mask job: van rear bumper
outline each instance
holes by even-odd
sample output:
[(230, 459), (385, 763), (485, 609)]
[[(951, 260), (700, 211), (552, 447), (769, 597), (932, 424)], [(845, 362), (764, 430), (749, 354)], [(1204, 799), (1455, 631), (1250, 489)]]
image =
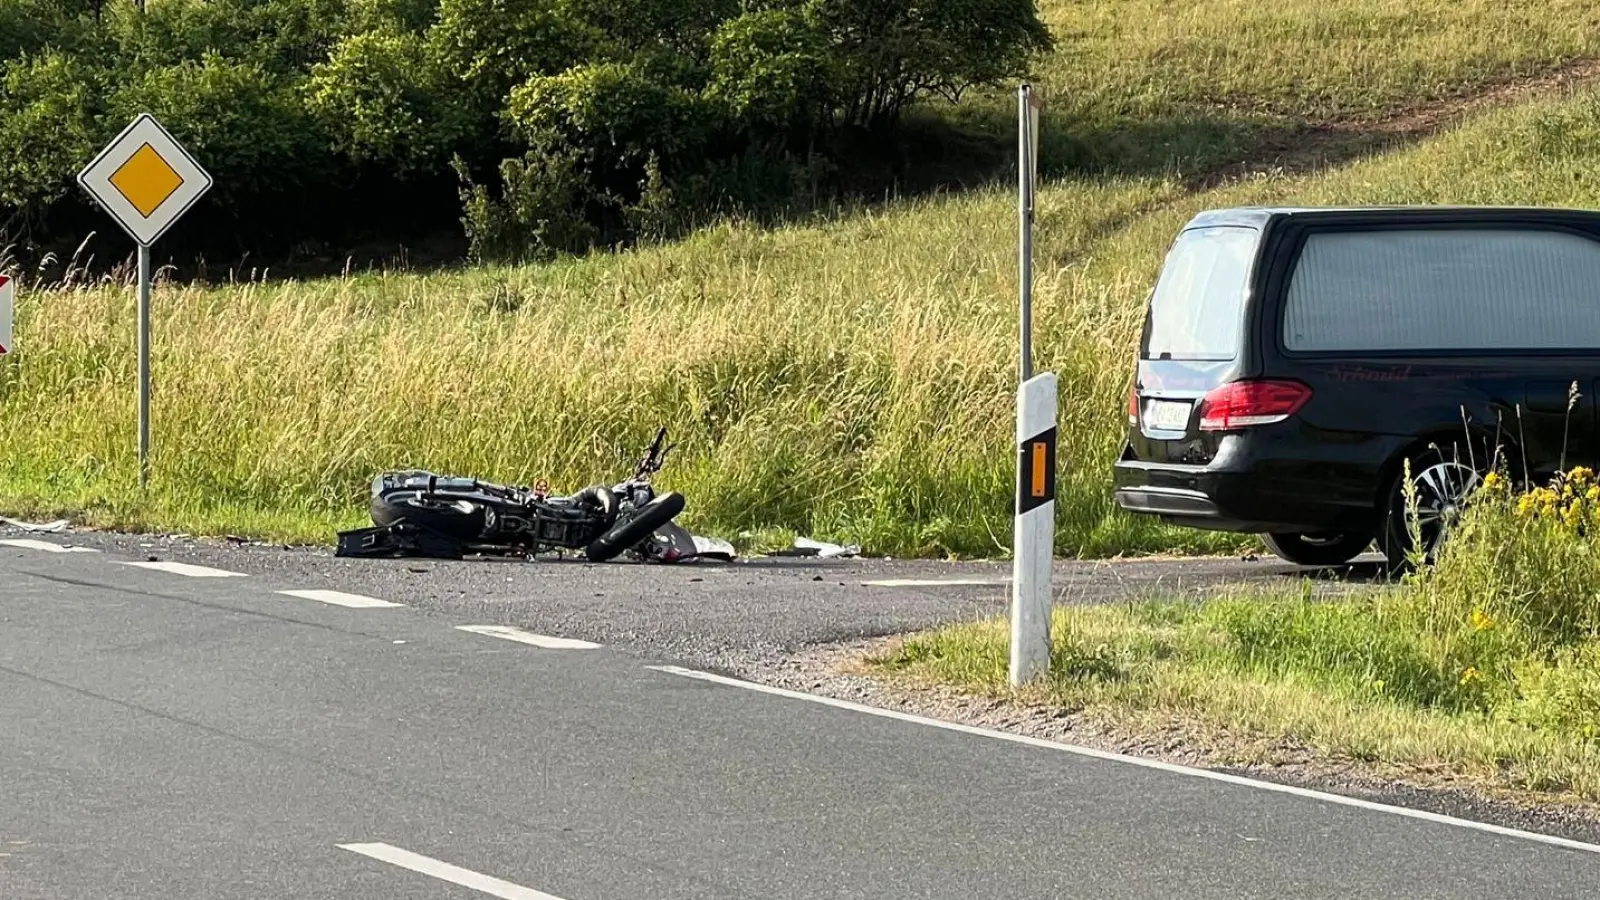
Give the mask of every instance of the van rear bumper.
[[(1228, 502), (1240, 492), (1232, 483), (1239, 477), (1216, 473), (1183, 473), (1118, 462), (1114, 499), (1120, 507), (1129, 512), (1155, 516), (1174, 524), (1210, 530), (1257, 533), (1279, 530), (1281, 524), (1251, 515), (1241, 509), (1237, 501)], [(1188, 486), (1152, 483), (1169, 480), (1188, 481)]]
[(1327, 466), (1311, 461), (1258, 460), (1234, 455), (1227, 466), (1204, 466), (1140, 461), (1125, 456), (1114, 465), (1114, 501), (1126, 512), (1157, 517), (1173, 524), (1201, 529), (1245, 533), (1359, 531), (1374, 530), (1379, 517), (1375, 504), (1382, 475), (1382, 457), (1363, 463)]

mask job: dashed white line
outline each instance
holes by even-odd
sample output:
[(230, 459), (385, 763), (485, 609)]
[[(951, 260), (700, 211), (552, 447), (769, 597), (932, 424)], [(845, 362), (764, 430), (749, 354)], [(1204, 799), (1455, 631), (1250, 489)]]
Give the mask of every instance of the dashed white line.
[(383, 843), (350, 843), (335, 845), (340, 848), (438, 879), (507, 900), (562, 900), (552, 895)]
[(1130, 756), (1077, 745), (946, 721), (825, 696), (804, 693), (677, 666), (663, 665), (646, 668), (684, 677), (932, 727), (1173, 773), (1368, 810), (1599, 854), (1600, 845), (1403, 807), (1384, 804), (1352, 797), (1155, 760)]
[(505, 639), (548, 649), (598, 649), (599, 644), (576, 639), (554, 637), (536, 634), (514, 627), (490, 625), (466, 625), (456, 626), (458, 630)]
[(361, 595), (332, 590), (308, 589), (304, 590), (286, 590), (276, 592), (286, 595), (349, 608), (383, 608), (400, 607), (401, 604)]
[(175, 562), (149, 561), (134, 561), (121, 563), (126, 565), (181, 575), (189, 577), (246, 577), (244, 573), (233, 572), (204, 566)]
[(91, 548), (75, 547), (69, 547), (47, 541), (32, 539), (5, 539), (0, 541), (0, 545), (57, 553), (69, 553), (73, 552), (86, 553), (99, 552)]
[(950, 579), (893, 579), (866, 581), (862, 583), (867, 586), (890, 587), (928, 587), (951, 586), (1004, 586), (1012, 582), (1010, 578), (983, 579), (975, 578), (952, 578)]

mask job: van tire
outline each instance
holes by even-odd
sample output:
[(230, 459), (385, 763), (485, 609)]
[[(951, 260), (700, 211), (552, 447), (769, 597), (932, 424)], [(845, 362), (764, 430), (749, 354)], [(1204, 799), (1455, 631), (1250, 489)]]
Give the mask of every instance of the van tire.
[(1346, 564), (1366, 550), (1374, 540), (1370, 534), (1335, 534), (1313, 537), (1305, 534), (1280, 532), (1260, 535), (1270, 551), (1282, 559), (1298, 565), (1309, 566), (1334, 566)]

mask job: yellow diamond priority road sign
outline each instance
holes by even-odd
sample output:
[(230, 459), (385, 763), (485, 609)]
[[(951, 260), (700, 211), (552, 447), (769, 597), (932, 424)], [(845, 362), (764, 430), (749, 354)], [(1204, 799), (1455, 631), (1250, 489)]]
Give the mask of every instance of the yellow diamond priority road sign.
[(151, 115), (143, 114), (137, 118), (79, 173), (78, 182), (141, 245), (150, 246), (212, 186), (212, 179)]

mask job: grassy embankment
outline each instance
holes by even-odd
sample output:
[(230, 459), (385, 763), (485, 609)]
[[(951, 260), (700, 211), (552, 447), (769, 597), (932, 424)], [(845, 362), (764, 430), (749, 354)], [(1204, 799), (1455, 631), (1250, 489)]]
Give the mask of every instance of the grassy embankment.
[(1304, 748), (1320, 763), (1334, 762), (1409, 781), (1561, 800), (1600, 801), (1600, 567), (1594, 536), (1600, 521), (1600, 492), (1591, 473), (1576, 469), (1568, 483), (1520, 495), (1502, 478), (1486, 491), (1436, 565), (1392, 587), (1334, 599), (1261, 591), (1220, 596), (1197, 603), (1149, 601), (1107, 607), (1058, 609), (1053, 624), (1053, 671), (1044, 681), (1012, 693), (1006, 684), (1007, 634), (1004, 621), (963, 624), (920, 635), (868, 658), (868, 668), (895, 682), (933, 683), (1049, 708), (1074, 710), (1130, 734), (1179, 727), (1186, 742), (1229, 764), (1305, 763)]
[[(83, 286), (19, 297), (19, 354), (0, 365), (1, 506), (18, 513), (75, 512), (100, 525), (236, 532), (326, 543), (333, 528), (362, 522), (365, 484), (380, 467), (423, 466), (518, 482), (545, 476), (560, 489), (619, 475), (658, 423), (683, 442), (663, 482), (689, 495), (688, 523), (723, 534), (774, 527), (861, 542), (872, 552), (986, 554), (1008, 547), (1015, 325), (1015, 214), (1008, 185), (769, 231), (736, 224), (711, 228), (680, 244), (535, 267), (431, 274), (367, 274), (307, 283), (238, 284), (216, 289), (163, 283), (154, 296), (154, 478), (148, 499), (135, 490), (134, 299), (127, 288)], [(1595, 195), (1591, 148), (1596, 126), (1586, 104), (1528, 107), (1401, 157), (1315, 179), (1275, 174), (1226, 190), (1193, 194), (1186, 180), (1312, 124), (1386, 116), (1594, 54), (1600, 11), (1591, 5), (1360, 2), (1206, 3), (1176, 14), (1157, 2), (1047, 3), (1061, 53), (1045, 67), (1047, 174), (1036, 231), (1037, 364), (1062, 375), (1060, 550), (1084, 554), (1228, 547), (1228, 539), (1164, 530), (1114, 514), (1107, 491), (1140, 302), (1174, 229), (1199, 208), (1239, 202), (1588, 201)], [(974, 98), (955, 115), (990, 118), (1007, 100)]]

